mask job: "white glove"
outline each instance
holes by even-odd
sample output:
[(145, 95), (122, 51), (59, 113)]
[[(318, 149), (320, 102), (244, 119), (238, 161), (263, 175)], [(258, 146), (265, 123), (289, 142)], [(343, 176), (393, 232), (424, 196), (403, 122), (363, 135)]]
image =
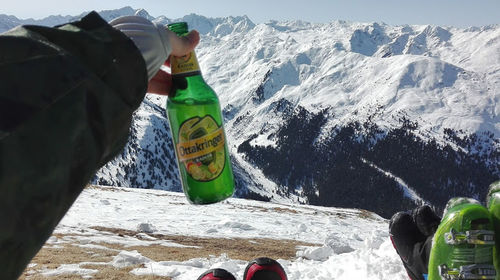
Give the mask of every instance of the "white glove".
[(142, 17), (136, 16), (125, 16), (114, 19), (110, 23), (111, 26), (127, 35), (135, 44), (140, 51), (146, 64), (148, 75), (148, 80), (155, 76), (160, 68), (167, 59), (171, 52), (172, 48), (168, 39), (167, 30), (165, 26), (158, 25)]

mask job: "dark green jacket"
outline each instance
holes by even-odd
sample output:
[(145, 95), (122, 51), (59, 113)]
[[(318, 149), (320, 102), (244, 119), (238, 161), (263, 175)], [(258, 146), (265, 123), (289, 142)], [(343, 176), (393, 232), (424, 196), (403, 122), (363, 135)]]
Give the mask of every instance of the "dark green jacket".
[(0, 280), (16, 279), (51, 234), (53, 230), (97, 170), (121, 151), (127, 140), (132, 116), (144, 97), (147, 86), (146, 66), (139, 51), (128, 37), (108, 25), (97, 13), (93, 12), (77, 22), (53, 28), (34, 26), (24, 26), (0, 35)]

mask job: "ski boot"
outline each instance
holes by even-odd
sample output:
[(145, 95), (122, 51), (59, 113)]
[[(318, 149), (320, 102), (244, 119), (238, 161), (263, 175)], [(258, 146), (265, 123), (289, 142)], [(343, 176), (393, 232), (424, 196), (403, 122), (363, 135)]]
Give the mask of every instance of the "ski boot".
[(449, 201), (444, 211), (442, 220), (433, 237), (433, 243), (430, 255), (429, 266), (429, 280), (495, 279), (496, 273), (493, 261), (493, 252), (495, 244), (494, 228), (491, 216), (488, 210), (477, 201), (472, 199), (462, 198), (454, 198)]
[(284, 269), (278, 262), (273, 259), (265, 257), (261, 257), (256, 259), (255, 259), (248, 264), (245, 270), (243, 278), (245, 280), (288, 280)]
[(199, 276), (197, 280), (236, 280), (236, 278), (229, 272), (224, 269), (218, 268), (214, 269), (211, 269), (205, 272), (201, 275)]
[[(495, 240), (500, 240), (500, 181), (496, 181), (489, 186), (488, 194), (486, 200), (488, 209), (489, 209), (494, 226), (495, 236)], [(495, 268), (497, 272), (500, 272), (500, 256), (499, 258), (500, 250), (500, 242), (496, 242), (493, 259), (494, 259)], [(496, 279), (500, 279), (500, 274), (498, 274)]]

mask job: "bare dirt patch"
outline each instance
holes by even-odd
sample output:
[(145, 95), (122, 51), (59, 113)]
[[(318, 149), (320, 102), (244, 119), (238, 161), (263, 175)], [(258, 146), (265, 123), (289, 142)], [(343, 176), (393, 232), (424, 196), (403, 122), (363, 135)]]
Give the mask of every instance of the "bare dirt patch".
[[(52, 279), (84, 279), (83, 277), (75, 274), (68, 274), (53, 276), (46, 276), (42, 275), (40, 270), (49, 269), (55, 269), (64, 264), (77, 264), (87, 262), (97, 263), (102, 262), (106, 263), (112, 261), (117, 252), (110, 250), (93, 249), (83, 248), (69, 244), (67, 244), (59, 248), (44, 247), (34, 258), (31, 263), (37, 265), (33, 267), (26, 269), (23, 274), (19, 279), (29, 279), (33, 280)], [(171, 279), (167, 277), (149, 276), (137, 276), (130, 273), (131, 270), (141, 266), (134, 266), (123, 268), (116, 268), (110, 265), (82, 264), (80, 268), (93, 269), (100, 271), (92, 275), (92, 279), (125, 279), (129, 280)]]
[[(108, 248), (94, 248), (80, 247), (76, 244), (64, 243), (58, 248), (54, 246), (45, 246), (30, 263), (35, 266), (26, 269), (20, 279), (24, 280), (33, 279), (84, 279), (80, 276), (73, 274), (62, 275), (50, 277), (41, 275), (42, 269), (55, 269), (64, 264), (79, 264), (81, 268), (99, 270), (97, 274), (92, 274), (92, 279), (123, 279), (127, 280), (146, 279), (171, 279), (167, 277), (153, 276), (137, 276), (130, 273), (131, 270), (140, 266), (120, 268), (116, 268), (109, 264), (118, 253), (118, 251), (124, 250), (131, 251), (136, 250), (142, 255), (155, 261), (184, 261), (195, 258), (206, 258), (226, 254), (229, 258), (249, 261), (257, 257), (265, 256), (277, 259), (295, 259), (297, 246), (312, 246), (319, 245), (291, 240), (228, 238), (202, 238), (189, 236), (148, 234), (158, 240), (171, 241), (182, 245), (193, 246), (188, 248), (170, 247), (159, 245), (125, 247), (121, 244), (101, 243), (91, 243)], [(98, 231), (111, 233), (120, 236), (141, 238), (139, 232), (114, 228), (94, 227)], [(63, 240), (65, 235), (55, 234), (58, 239)], [(84, 262), (92, 262), (89, 264), (82, 264)]]
[[(257, 257), (265, 256), (273, 258), (290, 259), (295, 258), (297, 246), (313, 246), (318, 244), (307, 243), (293, 240), (259, 239), (231, 238), (205, 238), (188, 236), (172, 235), (151, 234), (149, 235), (160, 240), (170, 241), (187, 246), (195, 246), (199, 248), (184, 248), (159, 246), (135, 247), (127, 247), (127, 250), (136, 250), (145, 256), (156, 261), (165, 260), (165, 261), (172, 260), (183, 261), (195, 258), (206, 258), (214, 255), (227, 254), (229, 258), (249, 261)], [(92, 228), (101, 231), (111, 232), (120, 236), (136, 236), (140, 233), (134, 231), (101, 227)], [(108, 244), (105, 246), (116, 249), (121, 248)]]

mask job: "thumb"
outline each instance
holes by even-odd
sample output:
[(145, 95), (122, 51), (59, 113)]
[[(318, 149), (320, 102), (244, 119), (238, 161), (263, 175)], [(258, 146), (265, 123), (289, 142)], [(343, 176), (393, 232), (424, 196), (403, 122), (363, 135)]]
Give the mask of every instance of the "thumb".
[(178, 56), (182, 56), (187, 54), (194, 50), (194, 49), (198, 44), (200, 40), (200, 36), (198, 31), (193, 30), (184, 36), (177, 36), (173, 31), (167, 30), (168, 34), (170, 43), (172, 50), (171, 55)]

